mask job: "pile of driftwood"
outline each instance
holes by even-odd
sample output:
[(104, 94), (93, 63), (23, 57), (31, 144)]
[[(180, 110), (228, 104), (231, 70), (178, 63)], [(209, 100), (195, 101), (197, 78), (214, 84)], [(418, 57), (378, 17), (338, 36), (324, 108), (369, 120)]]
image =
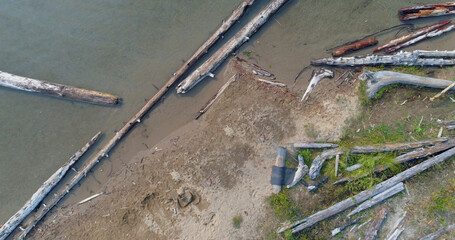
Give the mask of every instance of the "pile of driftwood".
[[(401, 164), (414, 160), (427, 159), (417, 164), (378, 184), (372, 188), (363, 191), (340, 202), (324, 210), (315, 213), (303, 219), (287, 225), (278, 230), (278, 234), (291, 228), (293, 234), (299, 232), (317, 223), (333, 216), (355, 206), (358, 206), (347, 214), (347, 219), (405, 190), (404, 181), (438, 164), (455, 155), (455, 139), (442, 138), (430, 139), (421, 141), (389, 144), (377, 146), (361, 146), (353, 147), (347, 150), (339, 148), (336, 144), (326, 143), (294, 143), (293, 148), (300, 149), (317, 148), (323, 150), (312, 162), (308, 172), (311, 180), (317, 180), (318, 175), (320, 179), (316, 182), (322, 181), (326, 181), (327, 176), (320, 177), (319, 174), (324, 162), (329, 159), (336, 158), (335, 163), (335, 176), (338, 176), (339, 156), (345, 154), (365, 154), (391, 152), (402, 153), (395, 158), (395, 164)], [(377, 215), (378, 217), (371, 225), (367, 235), (367, 239), (375, 239), (382, 223), (387, 215), (387, 211), (383, 210)], [(396, 224), (386, 239), (397, 239), (404, 229), (400, 224), (404, 217)], [(334, 235), (359, 222), (360, 220), (356, 219), (339, 228), (333, 230)], [(384, 171), (388, 167), (379, 165), (375, 167), (375, 172)], [(353, 168), (347, 167), (345, 171), (353, 171), (363, 166), (361, 165)], [(284, 155), (280, 160), (281, 166), (284, 166)], [(309, 169), (301, 166), (299, 160), (299, 169)]]

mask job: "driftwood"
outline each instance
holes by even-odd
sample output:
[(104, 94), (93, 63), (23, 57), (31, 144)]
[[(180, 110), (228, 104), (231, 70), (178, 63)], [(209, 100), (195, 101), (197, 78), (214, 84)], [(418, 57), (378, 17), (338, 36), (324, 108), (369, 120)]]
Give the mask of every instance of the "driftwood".
[(208, 76), (213, 76), (213, 72), (228, 56), (245, 42), (249, 40), (250, 36), (254, 34), (269, 18), (272, 14), (276, 12), (282, 5), (289, 0), (271, 0), (267, 6), (257, 15), (249, 22), (224, 45), (217, 51), (206, 61), (199, 67), (195, 70), (178, 85), (177, 90), (178, 93), (185, 93), (192, 88), (202, 80)]
[(441, 21), (437, 23), (427, 26), (420, 28), (415, 31), (392, 40), (374, 49), (374, 52), (381, 51), (381, 50), (393, 47), (409, 41), (426, 33), (428, 33), (445, 25), (449, 24), (452, 20), (444, 20), (446, 21)]
[(348, 214), (347, 217), (351, 217), (351, 216), (371, 207), (389, 198), (390, 197), (395, 195), (400, 192), (404, 190), (404, 183), (400, 182), (381, 193), (366, 201), (361, 204)]
[(403, 163), (408, 161), (422, 158), (427, 157), (446, 150), (450, 148), (455, 147), (455, 139), (451, 139), (445, 142), (439, 143), (431, 147), (419, 149), (399, 156), (395, 158), (395, 162), (398, 163)]
[(338, 146), (338, 145), (330, 143), (302, 143), (298, 142), (300, 143), (293, 143), (293, 147), (295, 148), (308, 149), (314, 149), (331, 148), (337, 148)]
[(287, 185), (287, 188), (293, 187), (296, 184), (308, 173), (308, 166), (304, 163), (304, 159), (302, 155), (298, 155), (298, 159), (299, 163), (298, 168), (294, 176), (294, 178), (291, 184)]
[(309, 175), (312, 180), (313, 180), (318, 176), (323, 164), (326, 160), (334, 157), (337, 155), (344, 154), (342, 153), (344, 152), (339, 149), (329, 149), (331, 150), (326, 150), (324, 151), (314, 159), (312, 163), (309, 171)]
[(331, 231), (332, 236), (334, 236), (343, 231), (350, 226), (357, 224), (361, 219), (361, 217), (360, 217), (356, 219), (355, 220), (348, 223)]
[(102, 192), (97, 194), (96, 194), (89, 197), (85, 199), (84, 199), (78, 203), (80, 205), (90, 201), (99, 196), (105, 194)]
[(340, 47), (333, 51), (332, 56), (337, 57), (341, 56), (354, 51), (362, 49), (367, 47), (372, 46), (378, 43), (377, 39), (373, 37), (369, 37), (364, 39), (363, 39), (353, 43)]
[(437, 231), (422, 238), (419, 240), (434, 240), (438, 239), (444, 235), (445, 234), (455, 229), (455, 223), (444, 228), (442, 228)]
[[(278, 147), (277, 152), (277, 154), (275, 162), (275, 166), (278, 167), (285, 167), (286, 149), (281, 147)], [(272, 185), (272, 190), (274, 194), (278, 194), (281, 190), (281, 185)]]
[(325, 183), (328, 181), (329, 177), (327, 176), (323, 176), (322, 178), (317, 181), (312, 185), (308, 187), (308, 192), (316, 191), (318, 189)]
[(450, 14), (455, 14), (455, 2), (449, 2), (445, 3), (433, 4), (429, 4), (423, 5), (410, 7), (399, 9), (398, 13), (399, 15), (400, 20), (407, 20), (419, 18), (424, 17), (440, 16)]
[(325, 219), (335, 215), (364, 201), (386, 190), (395, 185), (408, 179), (429, 168), (438, 164), (455, 155), (455, 148), (452, 148), (447, 151), (427, 160), (404, 171), (378, 184), (371, 189), (365, 190), (354, 196), (346, 199), (324, 210), (318, 212), (304, 219), (295, 222), (287, 226), (281, 228), (278, 232), (280, 233), (292, 227), (292, 232), (294, 233), (298, 232), (315, 224)]
[(113, 105), (118, 104), (119, 100), (119, 97), (106, 93), (91, 90), (83, 89), (71, 86), (43, 81), (24, 77), (15, 75), (5, 72), (0, 71), (0, 86), (11, 88), (24, 91), (37, 93), (64, 98), (81, 101), (88, 102), (96, 104)]
[(435, 99), (439, 97), (446, 92), (452, 88), (455, 87), (455, 82), (452, 83), (452, 84), (447, 87), (439, 93), (436, 95), (430, 98), (430, 101), (434, 101)]
[(453, 81), (446, 80), (427, 77), (424, 77), (407, 74), (388, 71), (380, 71), (376, 72), (364, 71), (363, 76), (367, 76), (366, 96), (373, 99), (375, 95), (382, 87), (393, 84), (405, 84), (435, 88), (443, 89), (451, 85)]
[(381, 146), (357, 146), (350, 149), (350, 153), (353, 154), (363, 154), (372, 153), (383, 152), (400, 151), (413, 149), (426, 146), (430, 146), (434, 145), (438, 143), (445, 142), (449, 139), (445, 137), (442, 138), (439, 138), (420, 141), (413, 142), (397, 143), (389, 144), (385, 144)]
[(274, 86), (279, 87), (286, 87), (286, 84), (274, 81), (271, 81), (263, 79), (258, 78), (257, 80), (264, 83)]
[(374, 219), (369, 229), (368, 230), (364, 239), (367, 240), (375, 240), (377, 237), (379, 231), (388, 214), (388, 213), (387, 209), (383, 208), (378, 214), (376, 218), (377, 219)]
[(340, 155), (338, 155), (340, 154), (336, 155), (335, 164), (335, 177), (339, 176), (338, 175), (338, 171), (339, 163)]
[[(315, 66), (321, 66), (325, 65), (343, 67), (366, 66), (389, 65), (419, 66), (448, 66), (455, 65), (455, 60), (453, 57), (455, 51), (434, 51), (437, 56), (432, 58), (426, 57), (426, 53), (421, 53), (425, 51), (417, 50), (412, 52), (400, 52), (393, 55), (384, 55), (386, 56), (379, 55), (357, 56), (352, 57), (326, 58), (321, 59), (312, 61), (311, 64)], [(447, 54), (446, 56), (443, 54)]]
[(385, 52), (388, 53), (394, 52), (401, 49), (412, 45), (427, 39), (439, 36), (443, 34), (451, 31), (455, 29), (455, 25), (451, 23), (451, 25), (436, 29), (430, 32), (424, 34), (408, 41), (393, 47), (386, 49)]
[(323, 68), (321, 68), (321, 69), (313, 73), (313, 75), (309, 84), (301, 100), (302, 101), (307, 101), (309, 97), (309, 95), (317, 84), (319, 83), (319, 81), (325, 78), (330, 77), (328, 78), (333, 78), (333, 72), (330, 70)]
[(258, 65), (256, 64), (252, 64), (252, 65), (255, 69), (253, 70), (253, 74), (261, 76), (264, 76), (269, 78), (273, 80), (277, 79), (276, 78), (275, 75), (269, 72)]
[(47, 195), (60, 181), (64, 177), (66, 173), (74, 164), (98, 139), (102, 132), (98, 132), (86, 145), (79, 150), (60, 168), (47, 180), (40, 187), (32, 196), (21, 209), (8, 220), (0, 229), (0, 240), (5, 239), (38, 205)]
[(362, 167), (364, 165), (362, 164), (354, 164), (354, 165), (347, 167), (346, 170), (348, 172), (354, 171)]
[(385, 239), (388, 240), (394, 240), (398, 239), (398, 238), (404, 229), (405, 228), (399, 228), (400, 225), (406, 216), (407, 215), (407, 211), (405, 211), (401, 217), (397, 220), (392, 228), (389, 232)]
[(439, 119), (438, 118), (437, 123), (444, 125), (454, 125), (455, 124), (455, 120), (449, 121), (443, 121)]

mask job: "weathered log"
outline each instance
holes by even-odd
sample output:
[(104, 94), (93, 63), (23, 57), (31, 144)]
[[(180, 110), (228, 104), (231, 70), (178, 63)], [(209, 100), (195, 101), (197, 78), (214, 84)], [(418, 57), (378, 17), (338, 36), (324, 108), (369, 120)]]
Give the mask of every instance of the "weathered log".
[(380, 229), (388, 214), (388, 213), (387, 209), (383, 208), (378, 214), (376, 218), (372, 223), (366, 234), (365, 239), (366, 240), (374, 240), (376, 239)]
[(427, 77), (418, 76), (409, 74), (400, 73), (389, 71), (380, 71), (376, 72), (364, 71), (363, 76), (367, 76), (366, 96), (369, 98), (374, 98), (375, 94), (383, 87), (393, 84), (405, 84), (435, 88), (443, 89), (451, 85), (453, 81), (446, 80)]
[(445, 127), (448, 129), (446, 130), (451, 130), (455, 129), (455, 125), (453, 125)]
[(354, 164), (354, 165), (347, 167), (346, 170), (348, 172), (354, 171), (362, 167), (364, 165), (362, 164)]
[(294, 178), (291, 184), (287, 185), (287, 188), (293, 187), (296, 184), (308, 173), (308, 166), (304, 163), (304, 159), (302, 155), (298, 155), (298, 159), (299, 163), (298, 168), (294, 176)]
[(339, 176), (338, 175), (338, 169), (339, 165), (340, 155), (338, 155), (340, 154), (336, 155), (335, 164), (335, 177)]
[[(285, 167), (286, 149), (281, 147), (278, 147), (277, 152), (277, 154), (275, 162), (275, 166), (278, 167)], [(278, 194), (281, 190), (281, 185), (272, 185), (272, 191), (274, 194)]]
[(397, 229), (392, 233), (392, 235), (385, 239), (388, 240), (397, 240), (401, 234), (404, 230), (404, 227)]
[(405, 211), (401, 217), (396, 221), (394, 225), (389, 232), (386, 238), (384, 239), (389, 240), (394, 240), (398, 239), (398, 238), (404, 229), (405, 228), (399, 228), (400, 225), (406, 216), (407, 215), (407, 211)]
[(451, 14), (455, 14), (455, 2), (446, 2), (448, 3), (429, 4), (417, 6), (403, 8), (399, 9), (398, 13), (400, 20), (407, 20), (425, 17), (439, 16)]
[(366, 201), (361, 204), (348, 214), (347, 217), (351, 217), (351, 216), (371, 207), (389, 198), (390, 197), (395, 195), (400, 192), (404, 190), (404, 183), (400, 182), (381, 193)]
[(386, 144), (379, 146), (357, 146), (350, 149), (350, 153), (353, 154), (363, 154), (372, 153), (383, 152), (400, 151), (413, 149), (426, 146), (431, 146), (436, 144), (438, 143), (445, 142), (449, 139), (447, 137), (443, 137), (441, 138), (431, 139), (419, 141), (412, 142), (398, 143)]
[(326, 209), (318, 212), (304, 219), (295, 222), (287, 226), (281, 228), (278, 232), (280, 233), (292, 227), (292, 232), (294, 233), (298, 232), (315, 224), (329, 217), (333, 216), (366, 200), (386, 190), (400, 182), (402, 182), (426, 170), (431, 167), (436, 165), (455, 155), (455, 148), (451, 148), (451, 149), (410, 168), (378, 184), (372, 188), (361, 192), (352, 197), (350, 197)]
[(455, 229), (455, 223), (444, 228), (442, 228), (437, 231), (422, 238), (419, 240), (434, 240), (438, 239), (444, 235), (445, 234)]
[(78, 203), (80, 205), (90, 201), (99, 196), (104, 194), (102, 191), (101, 193), (95, 194), (85, 199), (84, 199)]
[[(387, 55), (383, 56), (379, 55), (357, 56), (352, 57), (326, 58), (321, 59), (312, 61), (311, 64), (315, 66), (321, 66), (325, 65), (332, 66), (344, 67), (351, 66), (351, 67), (358, 66), (366, 66), (389, 65), (419, 66), (448, 66), (455, 65), (455, 59), (452, 57), (455, 51), (443, 51), (439, 52), (440, 56), (433, 58), (429, 58), (423, 57), (426, 55), (421, 55), (421, 50), (417, 50), (412, 52), (400, 52), (393, 55)], [(451, 57), (447, 59), (442, 54), (446, 54)]]
[(339, 149), (330, 149), (324, 151), (314, 159), (312, 163), (309, 171), (309, 175), (312, 180), (313, 180), (318, 176), (323, 164), (326, 160), (334, 157), (337, 155), (343, 154), (343, 151)]
[(445, 125), (455, 125), (455, 120), (449, 121), (443, 121), (439, 119), (438, 118), (437, 123)]
[(276, 78), (275, 75), (269, 72), (258, 65), (253, 63), (252, 65), (255, 69), (254, 71), (253, 69), (253, 74), (261, 76), (264, 76), (269, 78), (273, 80), (277, 79)]
[(337, 50), (333, 51), (332, 56), (337, 57), (341, 56), (354, 51), (362, 49), (367, 47), (372, 46), (378, 43), (377, 39), (374, 37), (369, 37), (358, 41), (341, 47), (336, 49)]
[(420, 56), (418, 57), (431, 58), (455, 58), (455, 51), (433, 51), (421, 50), (417, 50), (419, 51), (418, 55)]
[(336, 228), (335, 229), (331, 231), (332, 236), (334, 236), (343, 231), (350, 226), (357, 224), (361, 219), (361, 217), (358, 218), (340, 227)]
[(443, 34), (451, 31), (455, 29), (455, 25), (453, 24), (452, 24), (447, 26), (436, 29), (430, 32), (429, 32), (417, 37), (393, 47), (391, 47), (385, 50), (386, 53), (390, 53), (412, 45), (427, 39), (439, 36)]
[(83, 89), (71, 86), (55, 83), (19, 76), (5, 72), (0, 71), (0, 86), (11, 88), (13, 89), (53, 96), (92, 103), (96, 104), (113, 105), (118, 104), (119, 100), (119, 97), (106, 93), (91, 90)]
[(452, 84), (447, 87), (439, 93), (436, 95), (430, 98), (430, 101), (434, 101), (435, 99), (439, 97), (446, 92), (455, 86), (455, 82), (452, 83)]
[(309, 97), (309, 95), (317, 84), (319, 83), (319, 81), (325, 78), (333, 78), (333, 72), (330, 70), (323, 68), (322, 68), (319, 70), (314, 72), (310, 82), (301, 100), (302, 101), (307, 101)]
[(337, 144), (327, 143), (308, 143), (301, 142), (297, 143), (293, 143), (293, 147), (295, 148), (308, 149), (313, 149), (330, 148), (337, 148), (338, 146)]
[(64, 177), (66, 173), (80, 158), (97, 140), (101, 134), (99, 131), (88, 143), (74, 154), (70, 158), (67, 162), (52, 175), (49, 179), (44, 182), (41, 186), (32, 196), (20, 210), (15, 214), (5, 223), (1, 226), (0, 231), (0, 240), (4, 240), (38, 205), (47, 195), (60, 181)]
[(449, 24), (452, 20), (444, 20), (446, 21), (441, 21), (437, 23), (427, 26), (420, 28), (415, 31), (392, 40), (386, 43), (375, 48), (373, 52), (381, 51), (381, 50), (396, 46), (397, 45), (410, 41), (410, 40), (422, 35), (426, 33), (428, 33), (445, 25)]
[(178, 93), (185, 93), (195, 86), (195, 85), (208, 76), (213, 76), (213, 71), (236, 49), (241, 46), (244, 42), (248, 41), (251, 36), (268, 20), (270, 16), (278, 10), (282, 5), (289, 0), (271, 0), (267, 6), (257, 15), (249, 22), (225, 44), (217, 51), (206, 61), (199, 67), (195, 70), (178, 85), (177, 90)]
[(399, 156), (395, 158), (395, 163), (400, 164), (398, 163), (403, 163), (412, 160), (414, 160), (430, 156), (435, 154), (446, 150), (450, 148), (455, 147), (455, 139), (451, 139), (445, 142), (439, 143), (431, 147), (419, 149)]
[(286, 87), (286, 84), (274, 81), (271, 81), (263, 79), (258, 78), (257, 80), (264, 83), (274, 86), (279, 87)]
[(312, 185), (308, 187), (308, 192), (316, 191), (318, 189), (325, 183), (328, 181), (329, 177), (327, 176), (323, 176), (322, 178), (317, 181)]

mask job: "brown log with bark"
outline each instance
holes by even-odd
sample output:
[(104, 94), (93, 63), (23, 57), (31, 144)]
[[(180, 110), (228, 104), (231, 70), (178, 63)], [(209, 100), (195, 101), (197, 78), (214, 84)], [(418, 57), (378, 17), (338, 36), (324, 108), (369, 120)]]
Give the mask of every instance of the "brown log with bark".
[(398, 13), (400, 20), (408, 20), (425, 17), (439, 16), (451, 14), (455, 14), (455, 2), (445, 2), (447, 3), (429, 4), (423, 5), (403, 8), (399, 9)]
[(383, 208), (377, 215), (377, 216), (373, 221), (365, 236), (365, 240), (373, 240), (377, 239), (377, 238), (379, 231), (383, 224), (388, 214), (388, 213), (387, 209)]
[(376, 38), (374, 37), (369, 37), (358, 41), (341, 47), (336, 49), (337, 50), (333, 51), (332, 56), (337, 57), (341, 56), (354, 51), (369, 47), (377, 44), (378, 42)]
[(400, 151), (413, 149), (426, 146), (430, 146), (434, 145), (438, 143), (445, 142), (449, 139), (445, 137), (441, 137), (443, 138), (440, 138), (411, 142), (400, 143), (386, 144), (379, 146), (358, 146), (351, 148), (350, 153), (355, 154), (363, 154), (381, 152)]

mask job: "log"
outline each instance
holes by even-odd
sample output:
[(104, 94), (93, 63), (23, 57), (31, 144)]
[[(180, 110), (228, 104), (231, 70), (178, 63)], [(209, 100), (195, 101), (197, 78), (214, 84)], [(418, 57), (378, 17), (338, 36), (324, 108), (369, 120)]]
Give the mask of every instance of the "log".
[(361, 217), (360, 217), (356, 219), (355, 220), (348, 223), (331, 231), (332, 236), (334, 236), (343, 231), (350, 226), (357, 224), (361, 219)]
[(354, 171), (362, 167), (364, 165), (362, 164), (354, 164), (354, 165), (347, 167), (346, 170), (348, 172)]
[(444, 228), (442, 228), (437, 231), (422, 238), (419, 240), (434, 240), (438, 239), (444, 235), (445, 234), (455, 229), (455, 223)]
[(261, 76), (264, 76), (269, 78), (273, 80), (277, 79), (276, 78), (275, 75), (269, 72), (256, 64), (252, 64), (252, 65), (255, 69), (254, 71), (253, 69), (253, 74)]
[(340, 155), (336, 155), (335, 164), (335, 177), (338, 177), (338, 171), (339, 163)]
[(430, 156), (435, 154), (446, 150), (450, 148), (455, 147), (455, 139), (451, 139), (445, 142), (439, 143), (431, 147), (419, 149), (399, 156), (394, 159), (397, 164), (407, 162), (407, 161), (419, 159)]
[[(390, 65), (418, 66), (450, 66), (455, 65), (455, 59), (452, 57), (455, 51), (443, 51), (439, 52), (440, 56), (433, 58), (429, 58), (423, 57), (426, 55), (421, 55), (420, 50), (418, 50), (411, 52), (400, 52), (393, 55), (384, 55), (386, 56), (379, 55), (357, 56), (352, 57), (326, 58), (321, 59), (312, 61), (311, 64), (315, 66), (335, 66), (342, 67), (367, 66)], [(450, 58), (445, 58), (443, 54), (447, 54)]]
[(364, 71), (366, 78), (367, 76), (366, 97), (373, 99), (376, 93), (383, 87), (393, 84), (406, 84), (426, 87), (443, 89), (451, 85), (453, 81), (446, 80), (427, 77), (417, 76), (408, 74), (400, 73), (389, 71), (382, 71), (374, 72)]
[(354, 51), (362, 49), (367, 47), (372, 46), (378, 43), (377, 39), (374, 37), (369, 37), (358, 41), (341, 47), (336, 49), (337, 50), (333, 51), (332, 56), (337, 57), (341, 56)]
[(258, 78), (257, 80), (264, 83), (274, 86), (279, 87), (286, 87), (286, 84), (274, 81), (271, 81), (263, 79)]
[(314, 180), (317, 176), (318, 176), (323, 164), (326, 160), (334, 157), (337, 155), (343, 154), (343, 151), (339, 149), (329, 149), (331, 150), (326, 150), (324, 151), (314, 159), (311, 165), (309, 172), (310, 179)]
[(308, 173), (308, 166), (304, 163), (304, 159), (302, 155), (298, 155), (298, 159), (299, 163), (298, 168), (294, 176), (294, 178), (291, 184), (287, 185), (287, 188), (293, 187), (296, 184)]
[(409, 7), (399, 9), (398, 13), (400, 20), (407, 20), (425, 17), (440, 16), (444, 15), (453, 14), (455, 13), (455, 2), (446, 2), (448, 3), (431, 4)]
[[(277, 152), (277, 154), (275, 162), (275, 166), (278, 167), (285, 167), (286, 149), (282, 147), (278, 147)], [(281, 190), (281, 185), (272, 185), (272, 191), (274, 194), (278, 194)]]
[(391, 47), (385, 50), (386, 53), (389, 53), (394, 52), (398, 50), (412, 45), (427, 39), (439, 36), (443, 34), (451, 31), (455, 29), (455, 25), (454, 24), (450, 24), (450, 25), (440, 28), (434, 30), (430, 32), (424, 34), (408, 41), (393, 47)]
[(55, 83), (40, 80), (19, 76), (5, 72), (0, 71), (0, 86), (30, 92), (37, 93), (74, 100), (92, 103), (96, 104), (109, 105), (115, 105), (119, 103), (119, 97), (106, 93), (91, 90), (83, 89), (71, 86)]
[(328, 181), (329, 177), (328, 176), (324, 176), (312, 185), (308, 187), (308, 192), (316, 191), (318, 189), (325, 183)]
[(302, 101), (307, 101), (309, 97), (309, 95), (313, 90), (315, 86), (319, 83), (319, 81), (325, 78), (333, 78), (333, 71), (323, 68), (321, 68), (321, 69), (313, 73), (313, 75), (309, 84), (301, 100)]
[(446, 21), (441, 21), (437, 23), (420, 28), (415, 31), (392, 40), (386, 43), (375, 48), (373, 52), (381, 51), (381, 50), (393, 47), (409, 41), (426, 33), (428, 33), (445, 25), (449, 24), (452, 20), (444, 20)]
[(447, 151), (427, 160), (404, 171), (378, 184), (372, 188), (361, 192), (352, 197), (346, 199), (324, 210), (318, 212), (304, 219), (295, 222), (287, 226), (282, 227), (278, 232), (280, 233), (292, 227), (292, 232), (295, 233), (307, 228), (325, 219), (335, 215), (364, 201), (386, 190), (400, 182), (402, 182), (426, 170), (431, 167), (436, 165), (455, 155), (455, 148), (452, 148)]
[(357, 207), (347, 215), (347, 217), (351, 217), (351, 216), (369, 208), (397, 194), (405, 189), (404, 184), (401, 182), (391, 187), (383, 192), (364, 202)]
[(439, 97), (446, 92), (452, 88), (455, 87), (455, 82), (452, 83), (452, 84), (447, 87), (439, 93), (436, 95), (430, 98), (430, 101), (434, 101), (435, 99)]
[(365, 239), (366, 240), (374, 240), (376, 239), (380, 229), (388, 214), (388, 212), (385, 208), (381, 210), (377, 216), (377, 217), (372, 223), (366, 234)]
[(379, 146), (357, 146), (350, 149), (350, 153), (353, 154), (363, 154), (372, 153), (383, 152), (400, 151), (413, 149), (426, 146), (431, 146), (442, 142), (446, 142), (448, 139), (447, 137), (443, 137), (441, 138), (431, 139), (413, 142), (398, 143), (386, 144)]
[(445, 125), (454, 125), (455, 124), (455, 120), (449, 121), (443, 121), (439, 119), (438, 118), (437, 123)]
[(295, 148), (308, 149), (314, 149), (331, 148), (337, 148), (338, 146), (337, 144), (327, 143), (308, 143), (301, 142), (297, 143), (293, 143), (293, 147)]
[(388, 240), (394, 240), (398, 239), (398, 238), (404, 229), (405, 228), (398, 228), (406, 216), (407, 215), (407, 211), (405, 211), (401, 217), (397, 220), (392, 228), (389, 232), (389, 233), (385, 239)]
[(77, 204), (80, 205), (90, 201), (99, 196), (105, 194), (102, 192), (97, 194), (96, 194), (89, 197), (85, 199), (84, 199)]
[(0, 231), (0, 240), (3, 240), (8, 237), (11, 232), (30, 214), (47, 195), (60, 181), (64, 177), (66, 173), (76, 162), (80, 157), (84, 155), (89, 148), (95, 143), (101, 134), (99, 131), (88, 143), (74, 154), (70, 158), (67, 162), (52, 175), (49, 179), (44, 182), (41, 186), (32, 196), (20, 210), (15, 214), (5, 223), (1, 226)]
[(269, 18), (274, 13), (285, 3), (289, 0), (271, 0), (267, 6), (257, 15), (249, 22), (225, 44), (217, 51), (206, 61), (199, 67), (195, 70), (180, 83), (177, 88), (177, 93), (185, 93), (188, 91), (201, 81), (208, 76), (214, 76), (212, 72), (234, 51), (238, 48), (252, 36)]

